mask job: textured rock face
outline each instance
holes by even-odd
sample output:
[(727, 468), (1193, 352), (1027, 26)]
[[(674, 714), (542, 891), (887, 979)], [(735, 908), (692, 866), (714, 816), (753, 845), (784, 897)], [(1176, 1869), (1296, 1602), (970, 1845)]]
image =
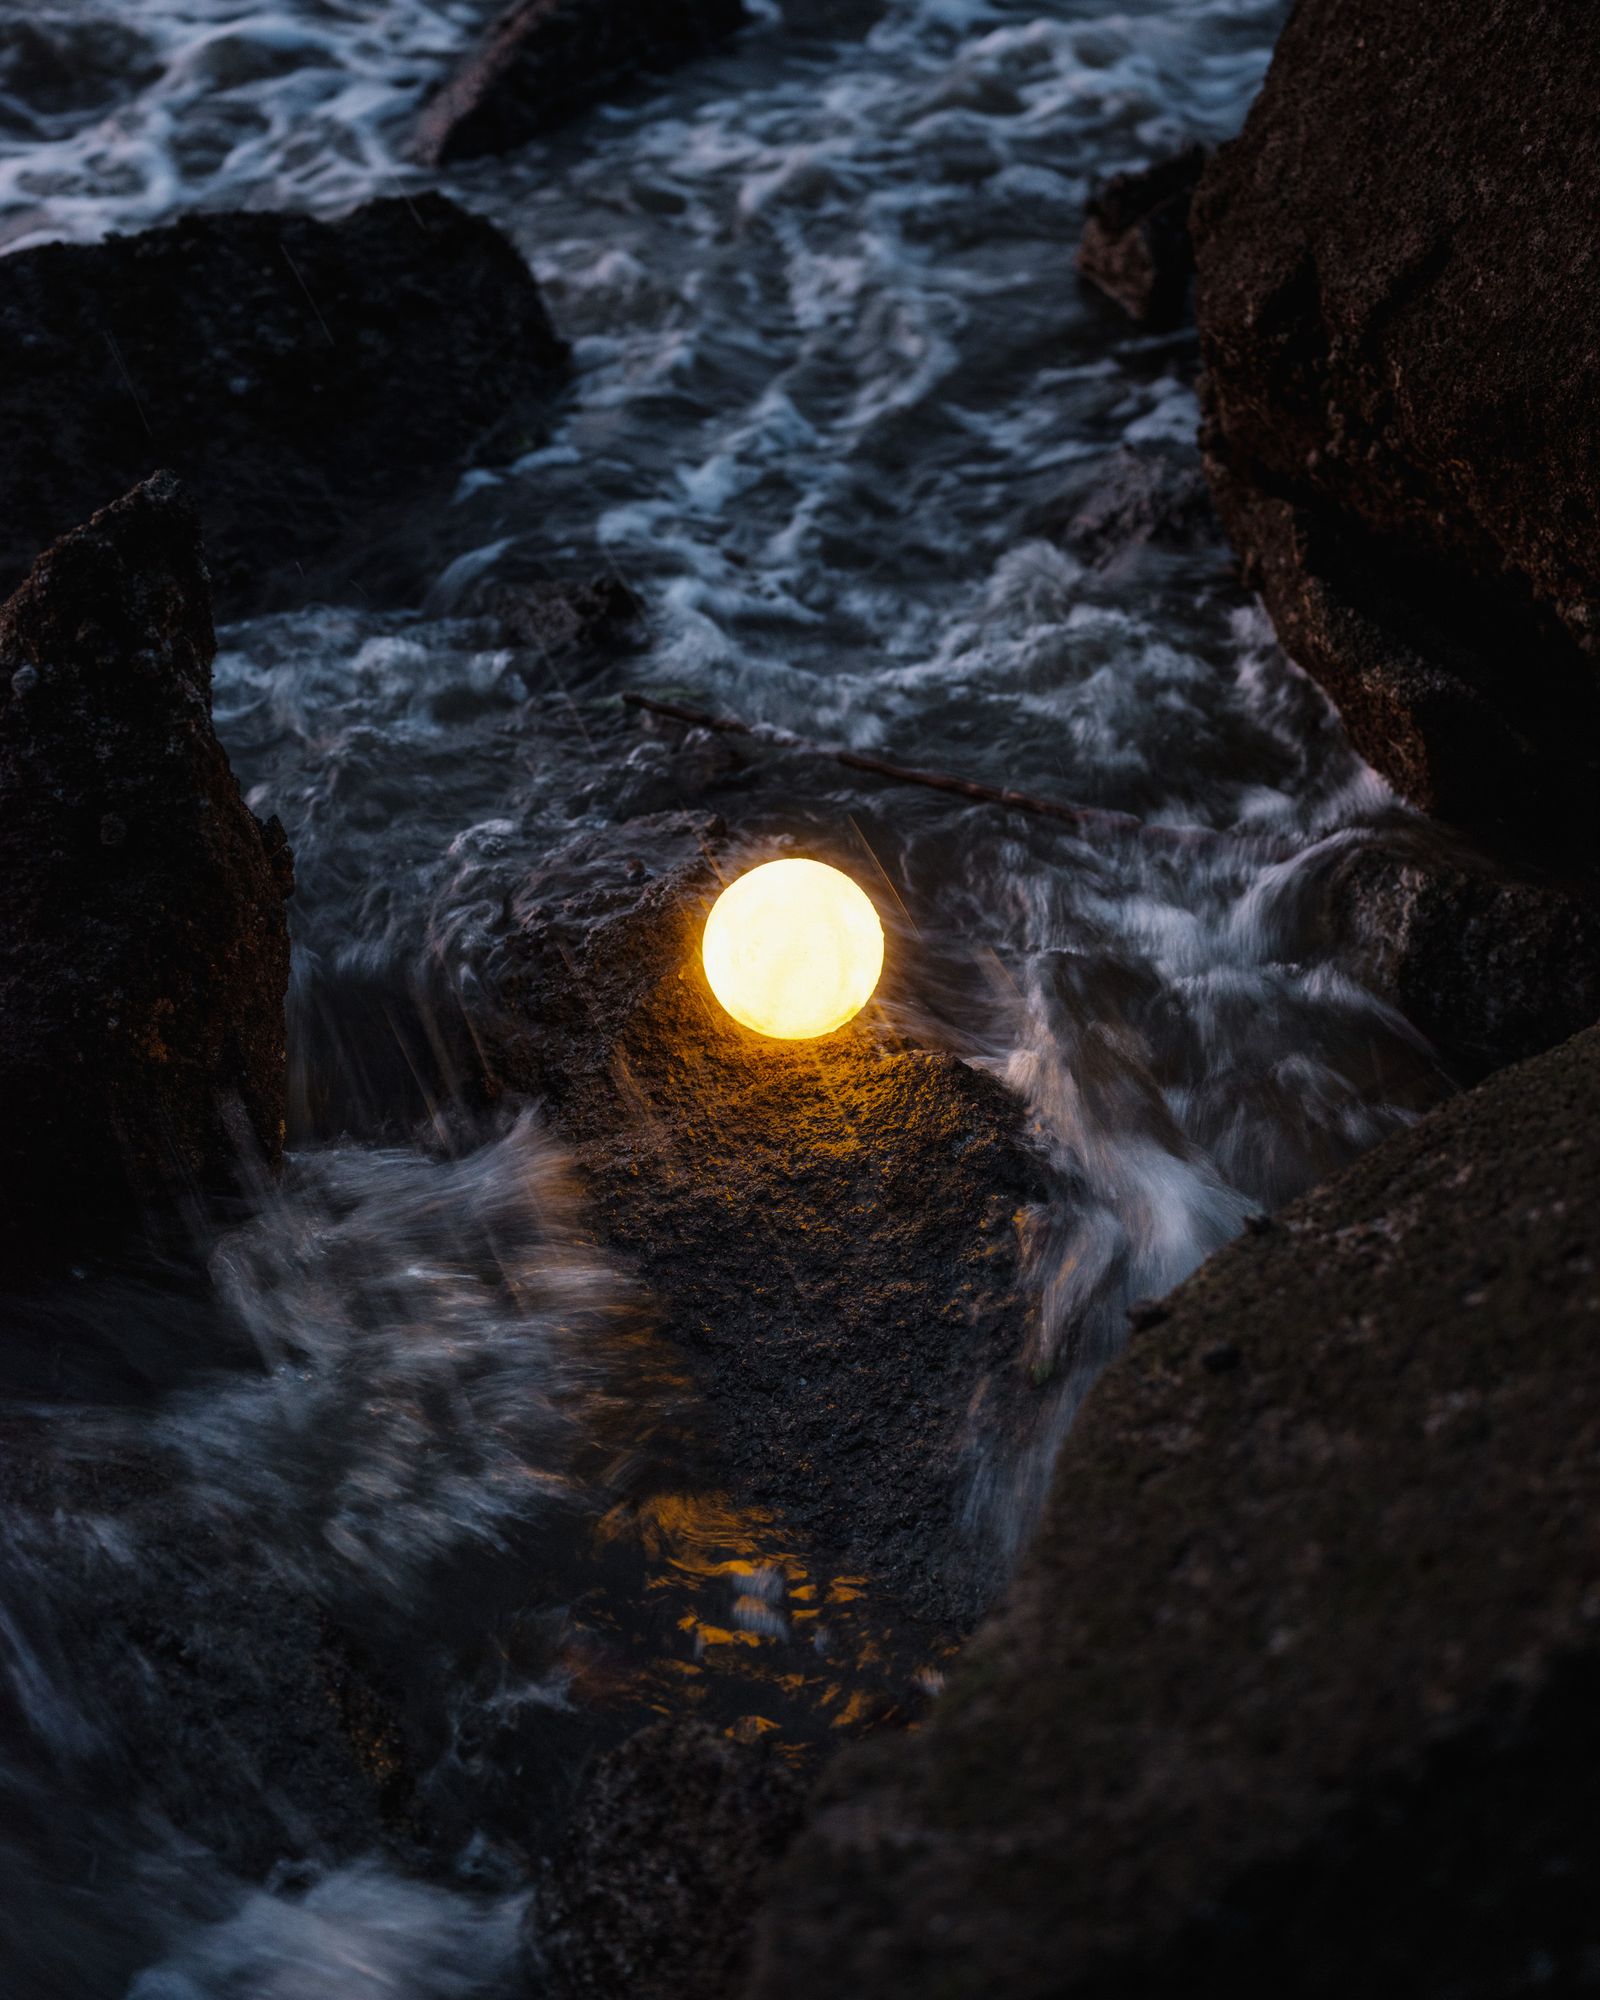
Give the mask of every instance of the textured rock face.
[(1338, 860), (1331, 885), (1331, 919), (1343, 929), (1351, 967), (1371, 988), (1388, 996), (1464, 1078), (1470, 1079), (1539, 1053), (1600, 1020), (1600, 895), (1546, 882), (1511, 878), (1465, 853), (1453, 865), (1436, 853), (1411, 857), (1389, 848), (1362, 848)]
[(191, 483), (203, 515), (219, 605), (226, 614), (328, 595), (405, 598), (418, 584), (406, 530), (425, 502), (446, 496), (471, 455), (520, 436), (557, 386), (566, 352), (551, 330), (536, 284), (515, 250), (490, 226), (435, 195), (371, 203), (335, 225), (287, 214), (214, 214), (95, 245), (52, 245), (8, 257), (0, 328), (0, 589), (13, 589), (36, 551), (158, 467), (171, 467)]
[(1095, 1391), (1065, 1452), (1047, 1519), (1001, 1614), (979, 1636), (925, 1732), (865, 1749), (837, 1766), (769, 1904), (751, 1992), (766, 2000), (837, 1990), (859, 2000), (1195, 1993), (1496, 1995), (1580, 1989), (1600, 1954), (1592, 1780), (1600, 1667), (1600, 1556), (1593, 1530), (1600, 1462), (1600, 1254), (1592, 1194), (1600, 1168), (1600, 1030), (1461, 1096), (1219, 1256), (1172, 1298)]
[(1291, 652), (1330, 688), (1361, 751), (1418, 805), (1478, 828), (1521, 819), (1533, 803), (1553, 842), (1600, 847), (1596, 746), (1600, 741), (1600, 341), (1592, 277), (1600, 251), (1600, 161), (1592, 110), (1600, 94), (1600, 40), (1586, 11), (1551, 0), (1451, 0), (1423, 11), (1375, 0), (1300, 0), (1242, 137), (1216, 154), (1193, 205), (1198, 307), (1208, 388), (1207, 441), (1220, 507)]
[(498, 18), (480, 47), (429, 102), (419, 123), (413, 150), (423, 163), (433, 165), (503, 151), (529, 140), (648, 74), (658, 73), (698, 56), (743, 25), (749, 17), (743, 0), (521, 0)]
[(285, 1071), (283, 1012), (289, 953), (283, 904), (292, 882), (288, 845), (276, 820), (263, 827), (245, 806), (211, 722), (212, 613), (196, 515), (175, 480), (159, 474), (50, 549), (0, 615), (0, 1085), (7, 1109), (0, 1155), (5, 1236), (16, 1246), (44, 1247), (56, 1234), (80, 1246), (97, 1223), (233, 1184), (243, 1161), (274, 1167), (281, 1158)]
[(1144, 170), (1114, 175), (1092, 194), (1077, 260), (1079, 273), (1122, 307), (1132, 320), (1156, 332), (1181, 325), (1188, 311), (1194, 262), (1189, 223), (1191, 201), (1207, 158), (1206, 148), (1194, 145)]
[[(816, 1043), (773, 1043), (736, 1026), (719, 1009), (704, 981), (697, 940), (719, 880), (710, 863), (696, 860), (613, 897), (613, 907), (532, 910), (494, 979), (506, 1011), (481, 1031), (491, 1070), (505, 1083), (542, 1094), (577, 1149), (602, 1233), (642, 1274), (705, 1399), (717, 1459), (745, 1503), (768, 1507), (845, 1568), (860, 1569), (919, 1616), (968, 1624), (989, 1596), (992, 1559), (962, 1525), (973, 1436), (1027, 1423), (1035, 1393), (1021, 1366), (1035, 1303), (1028, 1279), (1029, 1209), (1052, 1195), (1051, 1171), (1022, 1128), (1022, 1109), (998, 1083), (949, 1056), (903, 1045), (864, 1017)], [(708, 821), (686, 830), (713, 850), (721, 835)], [(596, 878), (618, 879), (614, 860)]]
[(556, 1968), (559, 1990), (573, 2000), (703, 2000), (703, 1995), (737, 1993), (746, 1965), (752, 1919), (766, 1876), (799, 1824), (802, 1785), (777, 1758), (737, 1743), (701, 1722), (655, 1723), (603, 1758), (591, 1778), (557, 1859), (529, 1914), (535, 1956)]

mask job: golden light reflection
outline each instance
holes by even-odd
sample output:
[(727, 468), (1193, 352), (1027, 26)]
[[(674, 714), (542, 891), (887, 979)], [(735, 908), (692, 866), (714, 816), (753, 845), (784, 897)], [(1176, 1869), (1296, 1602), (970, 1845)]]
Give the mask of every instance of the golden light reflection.
[(883, 928), (872, 902), (853, 880), (828, 864), (803, 859), (785, 859), (760, 865), (737, 879), (718, 898), (707, 921), (701, 946), (706, 976), (719, 1002), (736, 1021), (762, 1035), (789, 1040), (820, 1037), (846, 1024), (868, 1003), (881, 975), (884, 952)]

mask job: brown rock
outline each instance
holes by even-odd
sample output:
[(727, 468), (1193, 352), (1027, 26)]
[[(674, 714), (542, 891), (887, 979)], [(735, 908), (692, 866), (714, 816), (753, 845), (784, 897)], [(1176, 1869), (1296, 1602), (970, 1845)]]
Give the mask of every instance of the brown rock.
[[(725, 840), (715, 822), (681, 815), (683, 845), (709, 851), (651, 879), (628, 880), (618, 855), (596, 853), (593, 894), (560, 908), (524, 907), (520, 931), (487, 976), (501, 1009), (478, 1030), (487, 1065), (501, 1083), (540, 1095), (575, 1146), (602, 1235), (642, 1275), (694, 1373), (716, 1462), (746, 1503), (769, 1508), (808, 1541), (926, 1618), (966, 1625), (987, 1602), (994, 1559), (964, 1524), (973, 1434), (1026, 1425), (1037, 1394), (1024, 1370), (1036, 1302), (1028, 1274), (1031, 1209), (1068, 1195), (1025, 1130), (1022, 1106), (995, 1080), (942, 1053), (906, 1045), (869, 1012), (836, 1034), (805, 1044), (765, 1041), (729, 1021), (707, 988), (697, 946)], [(669, 815), (614, 836), (660, 843)]]
[(1156, 332), (1180, 326), (1188, 313), (1194, 263), (1189, 228), (1190, 204), (1208, 155), (1204, 146), (1193, 145), (1145, 169), (1114, 175), (1092, 192), (1077, 259), (1078, 272), (1123, 308), (1132, 320)]
[(1453, 1101), (1214, 1258), (1095, 1389), (1065, 1450), (1047, 1517), (1002, 1613), (979, 1635), (924, 1732), (850, 1753), (783, 1868), (765, 1917), (750, 1994), (772, 2000), (838, 1991), (858, 2000), (1048, 2000), (1193, 1994), (1331, 1996), (1353, 1992), (1474, 1996), (1582, 1989), (1600, 1955), (1591, 1759), (1599, 1749), (1600, 1249), (1592, 1191), (1600, 1176), (1600, 1031), (1594, 1031)]
[(800, 1823), (802, 1785), (776, 1757), (736, 1743), (701, 1722), (654, 1723), (602, 1759), (586, 1787), (557, 1858), (530, 1913), (529, 1942), (536, 1960), (555, 1966), (560, 1992), (579, 2000), (691, 2000), (737, 1992), (747, 1965), (751, 1927), (765, 1877)]
[(1335, 864), (1330, 903), (1350, 968), (1366, 985), (1390, 998), (1464, 1077), (1473, 1078), (1539, 1053), (1600, 1020), (1600, 898), (1588, 884), (1508, 875), (1473, 855), (1414, 851), (1386, 842), (1344, 853)]
[(210, 721), (213, 626), (195, 509), (170, 475), (157, 475), (49, 550), (0, 614), (0, 1081), (7, 1110), (0, 1152), (3, 1228), (14, 1249), (87, 1244), (100, 1226), (234, 1184), (244, 1165), (281, 1161), (285, 1079), (283, 1008), (290, 956), (283, 905), (292, 881), (287, 842), (276, 819), (263, 828), (246, 807)]
[(519, 145), (649, 75), (659, 73), (699, 56), (749, 19), (744, 0), (519, 0), (496, 20), (481, 45), (429, 101), (418, 124), (413, 151), (422, 164), (433, 165), (504, 151)]
[(372, 202), (334, 225), (292, 214), (200, 214), (151, 232), (90, 245), (50, 245), (8, 257), (0, 320), (0, 589), (15, 588), (35, 551), (161, 465), (190, 481), (204, 517), (219, 602), (227, 615), (322, 596), (412, 598), (432, 574), (427, 519), (472, 456), (514, 443), (539, 420), (564, 371), (565, 349), (550, 328), (536, 284), (516, 250), (490, 226), (436, 195)]
[(1600, 346), (1593, 287), (1600, 180), (1592, 110), (1600, 91), (1600, 42), (1586, 13), (1555, 0), (1450, 0), (1423, 13), (1371, 0), (1301, 0), (1242, 136), (1217, 154), (1194, 201), (1198, 309), (1208, 393), (1208, 446), (1224, 515), (1292, 654), (1329, 685), (1362, 752), (1417, 804), (1467, 823), (1522, 818), (1532, 789), (1565, 829), (1580, 821), (1590, 850), (1597, 846), (1600, 687)]

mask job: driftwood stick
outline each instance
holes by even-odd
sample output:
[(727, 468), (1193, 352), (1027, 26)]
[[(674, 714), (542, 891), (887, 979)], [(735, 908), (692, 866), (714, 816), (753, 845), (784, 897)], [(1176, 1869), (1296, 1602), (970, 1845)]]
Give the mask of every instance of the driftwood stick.
[(851, 769), (1079, 827), (1138, 836), (1183, 845), (1231, 844), (1258, 847), (1280, 856), (1292, 851), (1285, 842), (1258, 835), (1238, 835), (1202, 827), (1172, 827), (1154, 824), (1125, 813), (1051, 800), (957, 776), (905, 766), (842, 746), (814, 742), (772, 725), (754, 725), (740, 718), (715, 714), (629, 690), (621, 697), (627, 705), (658, 716), (712, 732), (746, 736), (828, 759)]

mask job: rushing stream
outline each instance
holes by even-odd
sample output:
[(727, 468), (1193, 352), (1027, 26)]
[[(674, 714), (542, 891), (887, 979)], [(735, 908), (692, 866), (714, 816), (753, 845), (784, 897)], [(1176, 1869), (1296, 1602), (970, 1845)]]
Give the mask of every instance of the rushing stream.
[[(1442, 1086), (1429, 1050), (1341, 965), (1317, 918), (1320, 871), (1354, 842), (1416, 836), (1233, 582), (1213, 529), (1095, 566), (1059, 530), (1133, 452), (1181, 473), (1193, 467), (1192, 336), (1140, 337), (1077, 286), (1070, 263), (1089, 177), (1236, 127), (1265, 67), (1283, 0), (892, 0), (801, 33), (772, 6), (723, 54), (522, 152), (433, 178), (516, 238), (576, 359), (551, 432), (506, 469), (472, 475), (436, 523), (435, 584), (423, 614), (307, 609), (223, 631), (217, 723), (254, 807), (282, 815), (296, 853), (295, 1156), (286, 1184), (215, 1246), (212, 1297), (163, 1270), (92, 1275), (46, 1309), (52, 1368), (9, 1387), (0, 1435), (50, 1453), (65, 1497), (0, 1529), (0, 1987), (9, 1999), (428, 2000), (513, 1992), (529, 1858), (593, 1744), (583, 1718), (625, 1659), (635, 1717), (669, 1706), (674, 1675), (713, 1676), (712, 1714), (803, 1738), (818, 1703), (866, 1717), (939, 1677), (865, 1579), (810, 1574), (807, 1552), (720, 1500), (665, 1502), (653, 1469), (693, 1446), (694, 1400), (648, 1331), (648, 1301), (586, 1234), (581, 1187), (535, 1113), (441, 1148), (382, 1040), (389, 1007), (420, 976), (478, 979), (516, 903), (574, 895), (619, 868), (667, 862), (677, 808), (717, 810), (749, 842), (843, 829), (918, 960), (899, 1025), (994, 1070), (1021, 1094), (1085, 1198), (1050, 1238), (1041, 1339), (1072, 1357), (1040, 1429), (975, 1455), (970, 1520), (1001, 1578), (1083, 1387), (1122, 1337), (1127, 1303), (1165, 1290), (1241, 1227), (1412, 1117)], [(482, 18), (476, 0), (123, 0), (0, 4), (0, 246), (144, 227), (196, 207), (348, 205), (428, 184), (401, 152), (417, 99)], [(389, 1856), (274, 1867), (274, 1846), (306, 1852), (292, 1809), (239, 1852), (202, 1837), (158, 1781), (138, 1790), (95, 1640), (99, 1610), (143, 1589), (204, 1592), (206, 1567), (140, 1481), (172, 1494), (258, 1572), (248, 1604), (307, 1593), (353, 1631), (426, 1630), (436, 1759), (425, 1776), (431, 1881)], [(1073, 830), (867, 779), (792, 750), (725, 747), (645, 729), (614, 697), (630, 685), (917, 764), (1206, 833), (1202, 839)], [(490, 586), (610, 570), (645, 603), (649, 646), (577, 687), (482, 614)], [(226, 1675), (208, 1734), (160, 1708), (180, 1685), (203, 1707), (209, 1668), (120, 1661), (154, 1738), (171, 1727), (177, 1783), (274, 1791), (254, 1752), (229, 1748)], [(466, 1661), (449, 1644), (454, 1606), (513, 1602), (498, 1647)], [(479, 1773), (517, 1759), (528, 1823), (479, 1811)]]

